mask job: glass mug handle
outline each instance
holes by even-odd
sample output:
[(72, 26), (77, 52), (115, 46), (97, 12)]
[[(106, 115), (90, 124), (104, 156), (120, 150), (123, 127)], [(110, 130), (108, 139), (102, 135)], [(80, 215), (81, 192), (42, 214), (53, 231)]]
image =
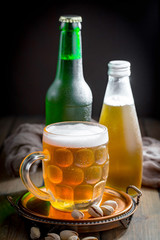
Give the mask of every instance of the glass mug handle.
[(41, 160), (43, 161), (44, 159), (48, 158), (47, 155), (46, 156), (44, 152), (35, 152), (26, 156), (22, 162), (20, 166), (19, 173), (20, 173), (20, 177), (23, 183), (28, 190), (35, 196), (40, 199), (47, 201), (54, 201), (54, 197), (49, 195), (48, 193), (41, 190), (33, 184), (33, 183), (30, 178), (29, 173), (31, 167), (36, 161)]

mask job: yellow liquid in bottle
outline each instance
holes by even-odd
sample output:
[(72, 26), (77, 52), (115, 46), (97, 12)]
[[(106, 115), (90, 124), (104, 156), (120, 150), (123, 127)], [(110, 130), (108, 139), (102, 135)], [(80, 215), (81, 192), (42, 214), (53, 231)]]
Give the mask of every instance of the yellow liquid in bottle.
[[(106, 185), (122, 191), (126, 192), (126, 188), (130, 185), (134, 185), (139, 188), (141, 187), (142, 173), (142, 143), (140, 131), (135, 108), (135, 104), (113, 105), (103, 104), (102, 110), (99, 122), (104, 125), (107, 126), (109, 135), (109, 142), (108, 146), (109, 152), (109, 173)], [(135, 195), (135, 191), (130, 190), (129, 193), (131, 195)]]

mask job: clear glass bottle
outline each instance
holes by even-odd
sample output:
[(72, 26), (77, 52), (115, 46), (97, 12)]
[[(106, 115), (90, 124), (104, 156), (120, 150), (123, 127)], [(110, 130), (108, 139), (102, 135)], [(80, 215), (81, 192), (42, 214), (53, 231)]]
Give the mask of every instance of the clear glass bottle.
[[(126, 192), (126, 188), (130, 185), (134, 185), (139, 188), (141, 187), (142, 175), (142, 142), (137, 115), (136, 111), (129, 78), (130, 74), (130, 63), (126, 61), (118, 61), (110, 61), (108, 65), (108, 73), (109, 77), (107, 86), (105, 94), (99, 122), (104, 125), (107, 126), (109, 135), (109, 142), (108, 146), (109, 152), (109, 173), (106, 185)], [(134, 195), (134, 191), (129, 194)]]
[(90, 89), (88, 85), (84, 79), (83, 72), (82, 62), (81, 31), (81, 24), (82, 18), (79, 16), (61, 16), (60, 19), (61, 24), (60, 29), (61, 33), (60, 34), (59, 53), (57, 67), (56, 76), (52, 84), (49, 88), (46, 95), (46, 125), (57, 122), (66, 121), (91, 121), (92, 103), (92, 94)]

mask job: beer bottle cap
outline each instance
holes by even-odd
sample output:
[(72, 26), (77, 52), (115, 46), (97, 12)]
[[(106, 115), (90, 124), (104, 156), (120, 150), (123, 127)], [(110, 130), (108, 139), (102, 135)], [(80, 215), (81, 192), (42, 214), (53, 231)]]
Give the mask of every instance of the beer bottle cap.
[(64, 15), (66, 16), (61, 16), (59, 19), (60, 22), (72, 23), (77, 22), (82, 22), (82, 17), (81, 16), (71, 15)]
[(112, 60), (114, 61), (110, 61), (108, 64), (108, 75), (116, 77), (130, 76), (130, 66), (131, 66), (130, 62), (122, 60)]

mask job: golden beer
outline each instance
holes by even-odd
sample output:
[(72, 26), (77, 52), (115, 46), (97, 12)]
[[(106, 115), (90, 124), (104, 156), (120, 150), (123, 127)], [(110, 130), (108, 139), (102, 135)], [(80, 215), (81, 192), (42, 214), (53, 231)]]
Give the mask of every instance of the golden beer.
[(74, 124), (70, 123), (63, 125), (63, 122), (58, 124), (50, 125), (45, 129), (43, 137), (43, 151), (47, 157), (43, 162), (43, 176), (46, 189), (49, 194), (53, 197), (54, 201), (51, 201), (52, 206), (61, 210), (83, 209), (88, 208), (88, 206), (94, 203), (99, 203), (102, 197), (103, 192), (108, 174), (108, 167), (109, 163), (108, 158), (108, 150), (107, 146), (108, 142), (108, 136), (106, 131), (104, 131), (104, 127), (97, 124), (93, 128), (92, 123), (84, 123), (86, 124), (78, 123)]
[[(127, 186), (131, 184), (136, 186), (139, 188), (141, 187), (142, 173), (142, 144), (140, 131), (134, 104), (123, 104), (123, 100), (122, 102), (120, 96), (118, 99), (119, 104), (112, 105), (110, 104), (104, 103), (102, 109), (99, 123), (106, 125), (108, 129), (109, 139), (108, 149), (109, 153), (109, 174), (107, 180), (106, 185), (123, 191), (126, 191)], [(136, 192), (130, 192), (130, 194), (134, 194)]]

